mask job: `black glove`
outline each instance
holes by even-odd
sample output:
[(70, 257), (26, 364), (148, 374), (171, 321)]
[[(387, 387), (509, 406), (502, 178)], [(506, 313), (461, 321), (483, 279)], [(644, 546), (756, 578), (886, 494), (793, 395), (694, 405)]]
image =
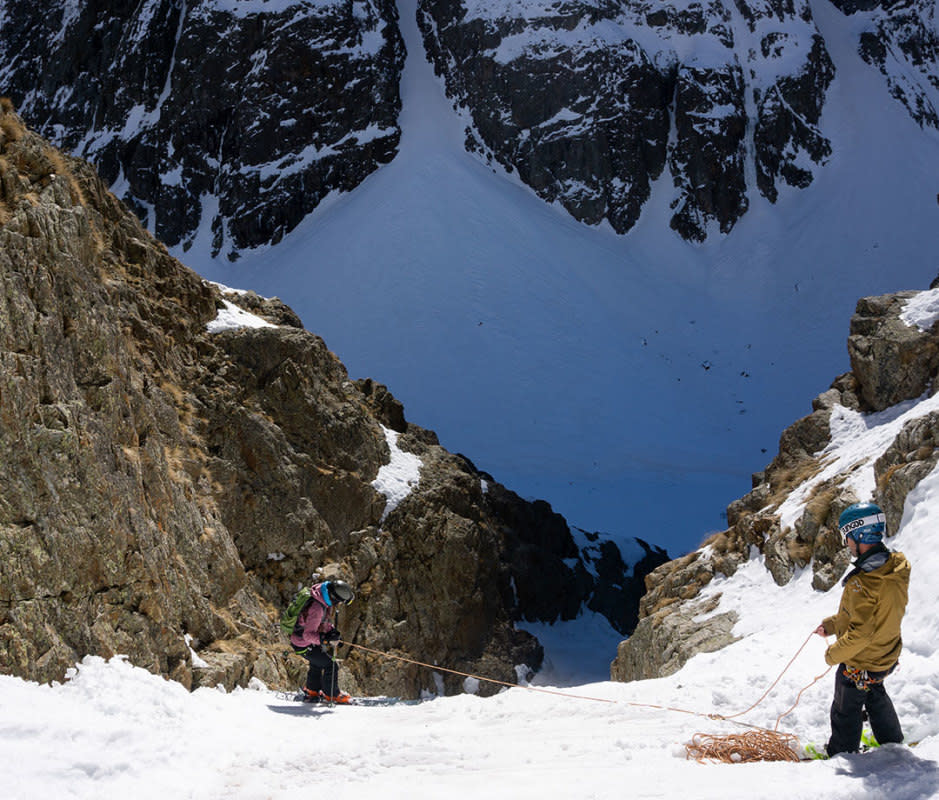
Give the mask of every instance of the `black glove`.
[(337, 641), (341, 638), (340, 632), (336, 629), (333, 629), (322, 635), (322, 641), (325, 643), (329, 643)]

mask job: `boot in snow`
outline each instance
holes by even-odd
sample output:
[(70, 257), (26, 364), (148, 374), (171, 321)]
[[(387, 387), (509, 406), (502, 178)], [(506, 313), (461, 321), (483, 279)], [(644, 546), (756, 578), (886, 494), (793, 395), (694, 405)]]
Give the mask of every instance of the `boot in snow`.
[(307, 703), (318, 703), (322, 698), (322, 692), (311, 690), (303, 686), (300, 693), (302, 702)]
[(322, 691), (320, 693), (321, 701), (339, 704), (350, 704), (352, 700), (351, 696), (347, 693), (340, 691), (338, 691), (336, 695), (329, 695)]

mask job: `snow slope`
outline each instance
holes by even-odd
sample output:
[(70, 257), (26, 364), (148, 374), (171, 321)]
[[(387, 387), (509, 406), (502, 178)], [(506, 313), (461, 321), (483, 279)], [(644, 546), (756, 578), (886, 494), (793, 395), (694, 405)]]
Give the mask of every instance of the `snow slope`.
[[(911, 747), (893, 744), (868, 753), (809, 763), (701, 764), (687, 759), (685, 746), (697, 732), (718, 736), (743, 732), (740, 722), (796, 735), (801, 743), (825, 743), (833, 675), (823, 664), (824, 640), (812, 633), (820, 620), (836, 611), (841, 588), (823, 594), (811, 589), (812, 571), (808, 566), (785, 587), (776, 586), (757, 553), (730, 578), (716, 578), (704, 591), (721, 596), (714, 613), (736, 609), (738, 642), (716, 653), (698, 655), (671, 677), (625, 684), (604, 681), (617, 639), (603, 619), (587, 615), (573, 622), (532, 628), (546, 646), (546, 668), (529, 687), (512, 688), (486, 700), (471, 693), (385, 707), (310, 707), (257, 684), (234, 693), (202, 688), (193, 693), (115, 658), (87, 657), (62, 684), (45, 686), (0, 676), (0, 786), (9, 800), (55, 797), (65, 800), (99, 800), (103, 798), (286, 799), (306, 791), (357, 800), (405, 798), (622, 798), (824, 798), (912, 800), (939, 797), (939, 616), (932, 577), (939, 572), (939, 466), (909, 494), (898, 533), (887, 543), (907, 555), (913, 566), (900, 667), (887, 682)], [(926, 398), (856, 420), (835, 414), (833, 442), (824, 453), (859, 489), (872, 484), (873, 464), (905, 422), (937, 411), (935, 398)], [(939, 291), (920, 294), (907, 308), (910, 324), (924, 324), (935, 312)], [(814, 477), (786, 501), (796, 516)], [(782, 676), (764, 700), (734, 722), (708, 718), (712, 713), (728, 717), (748, 709)]]
[[(744, 730), (735, 725), (626, 705), (677, 701), (692, 709), (733, 711), (755, 698), (769, 669), (740, 684), (705, 667), (680, 691), (673, 681), (626, 685), (594, 684), (577, 689), (604, 702), (513, 690), (488, 700), (468, 695), (409, 706), (321, 709), (295, 704), (263, 690), (244, 690), (228, 695), (203, 688), (190, 696), (182, 688), (118, 661), (86, 660), (66, 686), (46, 688), (0, 678), (4, 715), (0, 728), (0, 749), (5, 761), (4, 797), (15, 800), (54, 796), (63, 800), (114, 798), (213, 800), (219, 798), (280, 800), (311, 792), (337, 800), (486, 797), (519, 800), (560, 797), (589, 798), (830, 798), (911, 800), (939, 796), (939, 745), (934, 735), (913, 749), (891, 745), (873, 753), (800, 764), (703, 765), (685, 759), (684, 743), (697, 731), (718, 734)], [(822, 735), (826, 689), (804, 697), (805, 731)], [(805, 659), (817, 659), (821, 643)], [(713, 686), (711, 697), (701, 684)]]
[[(677, 553), (695, 548), (709, 530), (723, 529), (723, 507), (750, 489), (749, 475), (769, 463), (782, 428), (809, 411), (810, 400), (848, 367), (844, 342), (856, 298), (906, 288), (924, 289), (935, 275), (937, 137), (921, 130), (889, 95), (881, 76), (857, 57), (854, 44), (861, 17), (844, 18), (826, 2), (812, 5), (839, 71), (822, 124), (834, 147), (832, 160), (808, 190), (784, 192), (775, 207), (754, 193), (750, 211), (730, 236), (701, 247), (665, 232), (675, 189), (663, 178), (633, 233), (626, 237), (578, 224), (506, 175), (492, 170), (463, 151), (463, 126), (422, 54), (413, 0), (401, 0), (401, 22), (409, 54), (403, 82), (402, 142), (399, 156), (351, 194), (333, 197), (276, 247), (249, 253), (235, 264), (208, 259), (208, 232), (180, 258), (211, 279), (281, 298), (344, 360), (353, 377), (374, 377), (403, 401), (409, 419), (437, 431), (446, 448), (464, 454), (522, 496), (545, 498), (575, 526), (618, 534), (638, 534)], [(662, 508), (682, 508), (682, 514), (663, 514)]]
[(0, 757), (4, 766), (3, 797), (15, 800), (52, 796), (68, 800), (99, 800), (103, 798), (286, 799), (306, 791), (357, 800), (407, 798), (622, 798), (829, 798), (915, 800), (939, 796), (939, 618), (929, 580), (939, 567), (939, 470), (935, 470), (910, 497), (899, 534), (890, 544), (908, 554), (914, 567), (901, 668), (887, 681), (908, 739), (918, 746), (889, 745), (873, 752), (808, 763), (700, 764), (686, 758), (685, 744), (698, 732), (720, 736), (747, 730), (736, 723), (706, 718), (713, 713), (729, 716), (747, 708), (764, 693), (794, 654), (805, 647), (767, 698), (739, 721), (772, 729), (809, 685), (794, 711), (780, 720), (779, 730), (819, 744), (826, 740), (832, 675), (824, 672), (824, 641), (811, 633), (822, 617), (835, 611), (839, 592), (814, 593), (809, 569), (786, 587), (776, 587), (758, 558), (708, 590), (722, 593), (720, 610), (731, 606), (740, 612), (739, 641), (719, 653), (699, 655), (672, 677), (628, 684), (577, 682), (613, 653), (596, 619), (586, 618), (539, 631), (555, 669), (528, 688), (513, 688), (487, 700), (471, 694), (387, 707), (309, 707), (258, 685), (231, 693), (204, 688), (193, 693), (117, 659), (86, 658), (63, 684), (44, 686), (0, 676)]

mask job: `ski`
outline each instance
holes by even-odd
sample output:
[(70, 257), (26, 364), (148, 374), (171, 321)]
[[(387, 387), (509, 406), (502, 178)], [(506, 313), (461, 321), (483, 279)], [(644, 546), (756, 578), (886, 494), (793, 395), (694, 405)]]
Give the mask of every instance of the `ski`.
[(302, 691), (292, 693), (284, 692), (275, 692), (278, 699), (287, 700), (307, 705), (312, 708), (335, 707), (346, 705), (356, 706), (377, 707), (400, 705), (417, 705), (424, 701), (420, 699), (410, 699), (387, 696), (353, 696), (347, 703), (332, 703), (327, 700), (322, 700), (315, 703), (305, 702), (305, 697)]
[[(804, 746), (804, 755), (801, 760), (805, 761), (818, 760), (827, 760), (830, 758), (823, 746), (813, 743), (809, 743)], [(865, 729), (862, 733), (860, 745), (858, 753), (867, 753), (882, 747), (876, 739), (871, 731)], [(904, 742), (905, 746), (911, 748), (915, 748), (919, 742)]]
[(351, 705), (362, 706), (373, 706), (378, 707), (383, 706), (406, 705), (416, 705), (425, 702), (419, 699), (410, 699), (395, 697), (387, 697), (379, 696), (377, 697), (353, 697), (350, 702)]
[(807, 743), (804, 748), (805, 756), (807, 756), (801, 760), (827, 760), (830, 758), (825, 751), (824, 747), (817, 745), (814, 743)]

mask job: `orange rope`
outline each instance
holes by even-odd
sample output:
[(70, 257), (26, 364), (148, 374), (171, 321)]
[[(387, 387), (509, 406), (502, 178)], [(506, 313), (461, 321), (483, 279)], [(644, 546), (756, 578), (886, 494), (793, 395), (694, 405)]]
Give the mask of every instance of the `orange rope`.
[(660, 710), (670, 711), (709, 718), (720, 718), (707, 714), (673, 707), (651, 704), (617, 700), (581, 695), (512, 683), (441, 667), (394, 654), (373, 649), (361, 645), (343, 641), (341, 644), (374, 654), (439, 671), (488, 682), (507, 687), (568, 698)]
[[(778, 717), (773, 730), (758, 729), (739, 735), (715, 736), (699, 733), (694, 735), (691, 742), (686, 745), (686, 754), (700, 763), (710, 762), (725, 763), (743, 763), (759, 761), (800, 761), (798, 738), (791, 734), (778, 733), (779, 723), (797, 707), (804, 692), (828, 674), (832, 667), (827, 670), (800, 690), (793, 705)], [(777, 678), (757, 701), (747, 709), (737, 714), (721, 718), (728, 720), (746, 713), (756, 707), (766, 698), (811, 639), (814, 630), (802, 645)]]
[[(526, 686), (446, 668), (345, 641), (338, 643), (343, 645), (376, 655), (431, 669), (508, 687), (568, 698), (673, 712), (702, 717), (714, 720), (731, 722), (756, 708), (770, 694), (810, 641), (814, 631), (803, 643), (778, 676), (758, 700), (745, 710), (732, 715), (708, 714), (675, 707), (587, 696), (536, 687)], [(830, 666), (828, 671), (817, 677), (800, 691), (793, 706), (777, 718), (775, 728), (771, 731), (766, 728), (741, 722), (734, 723), (754, 730), (772, 734), (776, 733), (781, 720), (795, 709), (800, 701), (802, 694), (830, 671)]]
[[(778, 676), (767, 689), (759, 699), (746, 709), (733, 715), (713, 715), (716, 718), (729, 721), (744, 715), (761, 704), (764, 699), (769, 695), (808, 644), (815, 632), (812, 631)], [(777, 718), (774, 731), (778, 730), (781, 719), (788, 715), (797, 707), (802, 695), (805, 691), (816, 683), (830, 671), (830, 666), (826, 672), (818, 676), (809, 684), (800, 691), (793, 706)]]
[(830, 673), (834, 666), (829, 666), (825, 672), (815, 677), (812, 682), (800, 690), (794, 703), (791, 707), (777, 718), (774, 730), (778, 730), (779, 724), (782, 719), (792, 713), (798, 705), (804, 692), (813, 686), (820, 680)]
[(686, 747), (687, 756), (696, 760), (700, 763), (710, 762), (727, 763), (750, 763), (758, 761), (792, 761), (797, 762), (801, 760), (797, 752), (798, 740), (794, 735), (777, 733), (763, 730), (755, 730), (740, 734), (718, 737), (700, 733), (695, 734), (691, 741)]
[(577, 699), (611, 703), (617, 703), (617, 701), (609, 699), (578, 695), (516, 684), (441, 667), (418, 661), (390, 653), (384, 652), (353, 643), (342, 641), (341, 644), (374, 654), (431, 669), (500, 685), (512, 688), (519, 688), (527, 690)]

